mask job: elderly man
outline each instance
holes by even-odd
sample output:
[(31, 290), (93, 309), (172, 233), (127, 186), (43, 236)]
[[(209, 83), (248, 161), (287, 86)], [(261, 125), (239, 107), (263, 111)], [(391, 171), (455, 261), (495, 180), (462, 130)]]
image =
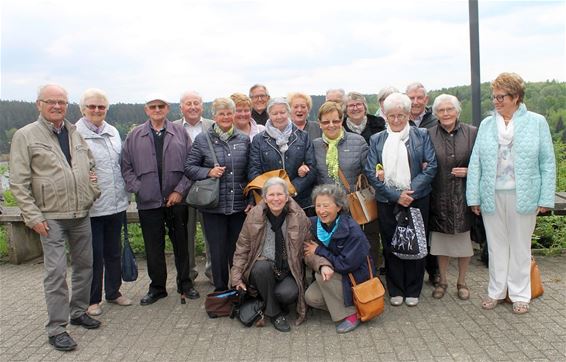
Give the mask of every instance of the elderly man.
[[(65, 119), (68, 102), (67, 91), (58, 85), (50, 84), (40, 87), (36, 103), (40, 115), (36, 121), (21, 128), (13, 136), (10, 155), (10, 187), (21, 211), (25, 224), (40, 235), (44, 257), (44, 289), (48, 315), (46, 328), (50, 343), (56, 350), (69, 351), (75, 349), (77, 345), (65, 330), (70, 317), (71, 324), (90, 329), (99, 328), (100, 322), (85, 314), (89, 304), (92, 275), (92, 245), (89, 209), (100, 193), (95, 181), (94, 160), (86, 143), (74, 126)], [(66, 276), (67, 270), (66, 241), (68, 242), (72, 267), (72, 293), (70, 301)]]
[(191, 142), (182, 125), (171, 123), (166, 117), (169, 111), (169, 105), (164, 97), (149, 97), (143, 109), (149, 118), (145, 123), (134, 128), (124, 142), (121, 165), (127, 191), (135, 193), (147, 260), (147, 270), (151, 281), (148, 292), (140, 301), (141, 306), (151, 304), (167, 296), (166, 284), (167, 272), (164, 250), (165, 246), (165, 234), (166, 226), (173, 247), (177, 278), (177, 291), (181, 296), (181, 303), (185, 303), (185, 297), (195, 299), (199, 297), (190, 278), (189, 257), (186, 222), (188, 217), (188, 206), (183, 202), (191, 183), (184, 175), (184, 162), (191, 148)]
[(267, 89), (264, 85), (259, 84), (255, 84), (250, 88), (249, 92), (249, 96), (252, 102), (252, 117), (254, 121), (258, 124), (265, 125), (269, 117), (267, 110), (267, 105), (270, 99), (269, 93)]
[[(202, 97), (196, 91), (187, 91), (181, 95), (180, 102), (180, 110), (183, 116), (181, 119), (174, 121), (174, 123), (182, 125), (186, 131), (192, 143), (198, 134), (206, 130), (214, 124), (214, 121), (202, 117), (203, 109)], [(206, 251), (206, 257), (205, 274), (212, 284), (212, 269), (208, 242), (203, 228), (202, 215), (196, 208), (189, 206), (188, 211), (188, 219), (187, 223), (188, 235), (188, 246), (190, 253), (189, 257), (190, 273), (190, 278), (194, 281), (198, 275), (196, 268), (195, 257), (195, 242), (196, 226), (197, 218), (201, 225), (201, 229), (203, 234)]]
[(344, 89), (339, 88), (337, 89), (330, 89), (326, 91), (326, 94), (325, 101), (332, 101), (337, 103), (343, 106), (345, 102), (346, 96)]
[(437, 119), (434, 115), (430, 107), (427, 106), (429, 99), (425, 87), (420, 82), (415, 82), (408, 85), (406, 89), (406, 93), (409, 97), (411, 101), (410, 125), (422, 128), (431, 128), (437, 124)]

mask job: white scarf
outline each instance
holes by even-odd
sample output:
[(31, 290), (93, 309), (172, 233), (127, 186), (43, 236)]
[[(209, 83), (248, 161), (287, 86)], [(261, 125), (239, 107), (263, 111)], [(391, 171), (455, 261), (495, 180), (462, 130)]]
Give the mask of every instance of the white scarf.
[(285, 129), (281, 131), (273, 125), (270, 119), (268, 119), (265, 125), (265, 130), (268, 135), (275, 139), (276, 143), (279, 148), (279, 150), (283, 155), (288, 149), (288, 144), (289, 138), (292, 132), (292, 122), (289, 120)]
[(498, 143), (501, 145), (508, 145), (512, 143), (514, 135), (514, 123), (512, 118), (506, 126), (505, 122), (502, 116), (498, 113), (496, 113), (496, 121), (498, 133)]
[(399, 132), (393, 132), (388, 125), (386, 130), (388, 136), (385, 142), (382, 153), (383, 163), (383, 167), (385, 174), (385, 186), (394, 187), (399, 190), (410, 190), (411, 178), (407, 148), (405, 144), (409, 137), (410, 127), (408, 123), (407, 123), (404, 129)]

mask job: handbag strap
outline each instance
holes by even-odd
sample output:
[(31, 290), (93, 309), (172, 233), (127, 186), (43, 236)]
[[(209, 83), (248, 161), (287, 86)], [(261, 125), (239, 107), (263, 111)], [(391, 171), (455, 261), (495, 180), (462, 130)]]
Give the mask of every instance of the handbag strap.
[(127, 212), (128, 211), (124, 211), (123, 214), (122, 227), (123, 225), (123, 230), (124, 248), (127, 244), (130, 247), (128, 231)]
[[(369, 255), (365, 258), (367, 258), (368, 270), (369, 270), (370, 278), (369, 278), (370, 280), (374, 278), (373, 273), (371, 266)], [(354, 288), (357, 284), (354, 278), (352, 273), (348, 273), (352, 285)]]
[(351, 189), (350, 185), (347, 180), (343, 172), (339, 166), (338, 171), (338, 173), (341, 181), (343, 184), (347, 189), (348, 193), (351, 193)]
[(356, 186), (356, 191), (358, 191), (368, 187), (369, 185), (369, 183), (367, 177), (366, 178), (365, 174), (361, 173), (358, 177), (357, 179)]
[(205, 131), (205, 136), (207, 140), (207, 142), (209, 146), (214, 163), (214, 167), (220, 166), (219, 165), (213, 146), (208, 132), (209, 131)]

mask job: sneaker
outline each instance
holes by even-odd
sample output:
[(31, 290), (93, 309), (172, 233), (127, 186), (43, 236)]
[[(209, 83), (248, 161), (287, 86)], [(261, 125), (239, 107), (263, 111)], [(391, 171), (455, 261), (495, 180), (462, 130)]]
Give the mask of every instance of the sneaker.
[(390, 304), (393, 306), (398, 306), (402, 305), (403, 301), (403, 297), (401, 296), (390, 297)]
[(132, 300), (128, 298), (123, 295), (121, 295), (121, 296), (115, 299), (111, 300), (107, 300), (108, 303), (115, 304), (122, 306), (128, 306), (132, 305)]
[(406, 297), (405, 300), (406, 305), (410, 307), (416, 306), (419, 302), (419, 298), (411, 297)]
[(100, 304), (96, 303), (98, 304), (93, 304), (89, 306), (86, 312), (89, 316), (98, 316), (102, 314), (102, 310), (100, 306)]
[(348, 319), (344, 319), (341, 323), (336, 326), (336, 332), (340, 334), (342, 334), (350, 332), (357, 328), (360, 324), (360, 319), (356, 319), (356, 321), (351, 323)]

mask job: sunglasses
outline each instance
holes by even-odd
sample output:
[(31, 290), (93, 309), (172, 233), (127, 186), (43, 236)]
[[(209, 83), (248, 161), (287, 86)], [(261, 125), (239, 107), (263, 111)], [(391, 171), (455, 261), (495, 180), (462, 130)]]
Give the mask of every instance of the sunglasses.
[(97, 109), (103, 111), (108, 107), (105, 105), (96, 105), (90, 104), (92, 105), (86, 105), (85, 107), (90, 110), (94, 110), (93, 111)]
[(155, 104), (153, 105), (148, 105), (147, 108), (151, 109), (149, 110), (153, 110), (160, 109), (161, 110), (166, 108), (166, 105), (164, 104)]

